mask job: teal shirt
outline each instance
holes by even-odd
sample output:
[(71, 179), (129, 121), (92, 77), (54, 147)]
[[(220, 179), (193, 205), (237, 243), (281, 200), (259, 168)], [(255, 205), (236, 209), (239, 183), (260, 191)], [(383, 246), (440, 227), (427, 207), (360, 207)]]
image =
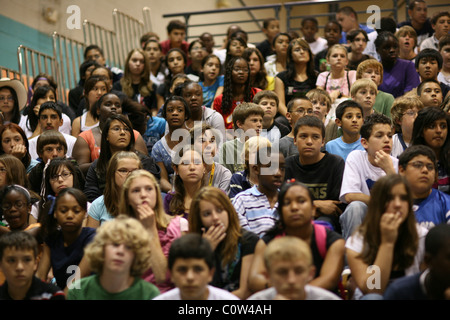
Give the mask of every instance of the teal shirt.
[(154, 285), (136, 276), (134, 283), (127, 289), (118, 293), (109, 293), (101, 286), (98, 275), (91, 275), (75, 282), (73, 288), (69, 289), (68, 293), (67, 300), (151, 300), (160, 294), (159, 289)]

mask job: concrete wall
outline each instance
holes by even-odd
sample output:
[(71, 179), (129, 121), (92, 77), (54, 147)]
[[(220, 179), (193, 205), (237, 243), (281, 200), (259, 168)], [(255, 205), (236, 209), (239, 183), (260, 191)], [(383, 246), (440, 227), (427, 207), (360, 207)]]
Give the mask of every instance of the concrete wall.
[[(55, 31), (60, 34), (79, 41), (83, 41), (83, 29), (71, 30), (67, 28), (67, 21), (72, 15), (65, 12), (70, 5), (79, 5), (82, 23), (85, 19), (110, 30), (114, 29), (112, 14), (113, 10), (116, 9), (139, 20), (143, 19), (142, 9), (150, 6), (153, 31), (159, 34), (162, 39), (166, 38), (166, 25), (171, 18), (163, 18), (163, 14), (216, 9), (216, 0), (197, 0), (193, 1), (179, 0), (162, 1), (158, 0), (31, 0), (0, 0), (0, 40), (2, 44), (2, 52), (0, 58), (0, 65), (12, 68), (17, 68), (17, 48), (20, 43), (42, 51), (51, 54), (51, 34)], [(242, 19), (252, 19), (247, 12), (196, 16), (191, 18), (190, 23), (205, 24), (223, 19), (227, 21), (236, 21)], [(329, 4), (322, 5), (298, 7), (293, 10), (291, 15), (316, 15), (323, 25), (328, 18), (317, 16), (329, 11)], [(392, 8), (392, 0), (371, 0), (348, 3), (358, 11), (365, 11), (369, 5), (375, 4), (382, 8)], [(190, 35), (198, 35), (206, 29), (211, 32), (217, 34), (224, 33), (229, 24), (219, 26), (196, 28), (189, 30)], [(287, 2), (289, 1), (259, 0), (243, 0), (247, 6)], [(45, 19), (43, 13), (47, 9), (55, 10), (54, 23)], [(273, 11), (254, 11), (256, 18), (261, 19), (272, 15)], [(241, 25), (245, 30), (250, 32), (259, 30), (254, 22)], [(249, 37), (250, 41), (255, 43), (264, 39), (263, 35), (250, 33)], [(398, 21), (406, 20), (404, 4), (398, 10)], [(285, 11), (283, 7), (280, 13), (282, 29), (285, 29)], [(428, 0), (429, 5), (449, 3), (447, 0)], [(241, 7), (242, 3), (237, 0), (224, 0), (229, 2), (232, 7)], [(292, 22), (292, 28), (298, 28), (300, 24), (300, 19)], [(216, 44), (222, 44), (223, 37), (216, 36)], [(369, 15), (361, 14), (360, 21), (364, 22)], [(437, 8), (429, 8), (429, 14), (439, 9)], [(383, 17), (390, 13), (382, 13)], [(399, 1), (401, 5), (405, 1)], [(321, 35), (323, 30), (319, 30)]]

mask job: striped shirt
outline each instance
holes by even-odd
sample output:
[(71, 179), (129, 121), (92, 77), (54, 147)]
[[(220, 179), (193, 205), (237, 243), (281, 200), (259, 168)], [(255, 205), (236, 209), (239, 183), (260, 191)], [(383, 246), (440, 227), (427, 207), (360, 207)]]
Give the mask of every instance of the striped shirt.
[(260, 238), (270, 229), (274, 226), (279, 217), (277, 210), (278, 203), (271, 209), (269, 201), (266, 195), (261, 193), (256, 185), (251, 188), (241, 192), (234, 197), (233, 201), (233, 205), (237, 212), (242, 227), (257, 234)]

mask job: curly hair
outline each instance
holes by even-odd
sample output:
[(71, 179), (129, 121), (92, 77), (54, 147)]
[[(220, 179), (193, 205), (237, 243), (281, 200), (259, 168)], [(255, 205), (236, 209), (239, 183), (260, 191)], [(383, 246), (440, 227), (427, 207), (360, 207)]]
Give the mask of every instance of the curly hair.
[(222, 114), (227, 114), (232, 111), (233, 101), (233, 86), (234, 86), (232, 74), (234, 66), (237, 61), (242, 60), (246, 62), (248, 70), (248, 76), (247, 80), (245, 84), (244, 95), (244, 102), (252, 102), (252, 93), (250, 83), (250, 72), (247, 60), (242, 57), (233, 57), (226, 66), (224, 78), (224, 84), (222, 104)]
[(141, 222), (134, 218), (123, 215), (119, 215), (114, 219), (106, 222), (99, 227), (93, 240), (85, 248), (85, 255), (90, 265), (92, 271), (96, 273), (101, 274), (103, 270), (105, 259), (104, 251), (106, 245), (115, 243), (120, 244), (124, 244), (134, 252), (135, 256), (130, 269), (130, 276), (139, 277), (151, 267), (151, 261), (150, 234), (146, 231)]

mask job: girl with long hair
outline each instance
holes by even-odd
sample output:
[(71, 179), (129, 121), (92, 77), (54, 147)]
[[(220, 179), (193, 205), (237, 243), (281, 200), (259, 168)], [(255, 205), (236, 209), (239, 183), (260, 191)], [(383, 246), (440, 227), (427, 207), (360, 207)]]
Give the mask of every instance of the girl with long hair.
[(142, 169), (142, 164), (138, 156), (134, 152), (126, 151), (120, 151), (113, 155), (108, 164), (106, 175), (110, 179), (106, 179), (106, 183), (102, 195), (95, 199), (92, 203), (88, 211), (88, 216), (86, 226), (96, 228), (105, 222), (113, 219), (119, 215), (120, 211), (119, 207), (120, 203), (120, 194), (125, 180), (130, 173), (135, 170)]
[(232, 113), (237, 105), (243, 102), (251, 102), (255, 94), (262, 89), (251, 87), (250, 82), (250, 68), (247, 60), (242, 57), (232, 57), (226, 67), (224, 81), (224, 86), (223, 93), (214, 99), (213, 109), (219, 112), (223, 116), (225, 124), (225, 129), (233, 129)]
[(275, 79), (275, 91), (280, 99), (279, 104), (278, 113), (285, 117), (287, 110), (286, 106), (291, 99), (296, 96), (305, 96), (309, 90), (316, 88), (317, 73), (314, 69), (314, 61), (312, 53), (308, 43), (304, 40), (298, 38), (290, 41), (287, 51), (287, 61), (286, 70), (278, 73)]
[[(361, 225), (346, 241), (346, 255), (351, 274), (357, 288), (353, 299), (361, 298), (361, 295), (374, 294), (382, 295), (391, 281), (399, 277), (420, 272), (424, 254), (424, 241), (427, 230), (417, 224), (412, 206), (413, 202), (410, 187), (404, 178), (396, 174), (384, 176), (377, 180), (372, 189), (367, 213)], [(376, 266), (379, 274), (378, 286), (369, 286), (370, 278), (374, 273), (367, 271), (370, 266)]]
[(250, 69), (250, 83), (251, 87), (255, 87), (264, 90), (274, 90), (275, 85), (273, 76), (268, 76), (267, 72), (264, 66), (264, 59), (261, 53), (258, 49), (254, 48), (246, 48), (242, 56), (244, 58), (248, 61)]
[(4, 154), (8, 154), (12, 155), (16, 157), (22, 162), (26, 169), (26, 172), (29, 173), (33, 167), (39, 164), (37, 160), (31, 158), (29, 151), (29, 143), (25, 133), (21, 127), (14, 123), (10, 123), (0, 127), (0, 155)]
[(125, 62), (125, 68), (123, 77), (118, 81), (115, 82), (113, 86), (113, 90), (124, 92), (126, 96), (144, 105), (149, 114), (156, 114), (157, 110), (156, 95), (156, 86), (150, 79), (150, 64), (147, 56), (142, 49), (134, 49), (129, 52)]
[(120, 213), (128, 216), (133, 217), (141, 221), (146, 230), (151, 234), (151, 268), (144, 273), (143, 278), (157, 286), (162, 293), (174, 287), (167, 271), (167, 258), (171, 243), (183, 234), (187, 232), (188, 225), (187, 220), (179, 216), (171, 216), (165, 213), (160, 187), (157, 180), (152, 174), (145, 170), (135, 170), (128, 176), (123, 185), (120, 197)]
[(241, 299), (244, 300), (248, 298), (250, 294), (248, 287), (248, 278), (249, 272), (253, 259), (254, 250), (259, 237), (254, 233), (244, 229), (240, 225), (237, 214), (229, 198), (221, 189), (211, 186), (206, 186), (199, 190), (192, 201), (189, 214), (189, 232), (201, 234), (204, 238), (208, 239), (215, 253), (215, 272), (211, 284), (216, 287), (226, 289), (234, 294)]
[(449, 180), (450, 174), (450, 136), (448, 132), (448, 129), (450, 125), (450, 116), (442, 109), (435, 107), (427, 107), (418, 111), (417, 116), (414, 121), (412, 133), (412, 137), (410, 145), (416, 145), (421, 144), (429, 146), (434, 152), (438, 161), (438, 165), (437, 169), (438, 173), (437, 182), (432, 186), (450, 195), (450, 184)]

